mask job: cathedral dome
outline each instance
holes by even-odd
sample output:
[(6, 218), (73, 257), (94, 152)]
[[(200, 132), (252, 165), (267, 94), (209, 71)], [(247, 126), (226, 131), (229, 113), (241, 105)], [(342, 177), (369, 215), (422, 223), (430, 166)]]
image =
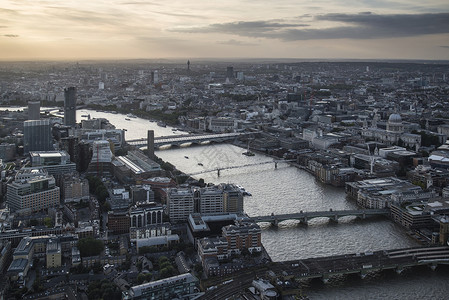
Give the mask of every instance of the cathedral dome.
[(392, 113), (394, 114), (391, 114), (388, 120), (389, 123), (402, 123), (402, 119), (400, 115), (396, 113)]

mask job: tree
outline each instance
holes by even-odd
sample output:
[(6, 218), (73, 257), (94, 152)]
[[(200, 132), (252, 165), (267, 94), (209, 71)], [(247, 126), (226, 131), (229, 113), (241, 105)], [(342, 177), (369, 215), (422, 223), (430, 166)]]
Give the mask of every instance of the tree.
[(44, 219), (44, 225), (49, 228), (53, 227), (53, 221), (51, 217), (47, 217), (45, 218)]
[(145, 280), (146, 278), (145, 274), (141, 273), (139, 273), (137, 277), (137, 282), (138, 284), (142, 284)]
[(97, 240), (91, 237), (86, 237), (88, 238), (83, 238), (78, 241), (77, 246), (79, 250), (82, 257), (95, 256), (100, 254), (104, 249), (104, 245), (102, 241), (101, 240)]

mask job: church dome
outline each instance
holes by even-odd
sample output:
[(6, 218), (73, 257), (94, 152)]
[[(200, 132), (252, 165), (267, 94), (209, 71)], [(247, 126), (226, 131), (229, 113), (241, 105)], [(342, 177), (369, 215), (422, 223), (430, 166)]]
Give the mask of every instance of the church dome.
[(388, 120), (389, 123), (402, 123), (402, 119), (400, 115), (396, 113), (392, 113), (394, 114), (391, 114)]

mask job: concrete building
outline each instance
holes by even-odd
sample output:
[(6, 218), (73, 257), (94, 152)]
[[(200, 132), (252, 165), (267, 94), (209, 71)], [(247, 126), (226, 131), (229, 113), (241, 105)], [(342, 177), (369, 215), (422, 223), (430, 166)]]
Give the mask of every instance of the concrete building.
[(3, 143), (1, 144), (0, 145), (0, 159), (4, 161), (10, 161), (14, 159), (16, 155), (16, 145), (14, 144)]
[(203, 214), (207, 214), (222, 213), (224, 208), (223, 201), (223, 191), (216, 186), (208, 187), (199, 189), (194, 192), (195, 212)]
[(25, 210), (29, 212), (33, 212), (59, 205), (60, 201), (60, 189), (56, 186), (54, 177), (36, 169), (22, 169), (16, 178), (15, 181), (7, 185), (7, 200), (8, 206), (12, 212)]
[(131, 287), (128, 291), (123, 292), (122, 299), (126, 300), (135, 299), (152, 299), (156, 300), (173, 299), (190, 299), (189, 295), (196, 293), (199, 281), (196, 277), (189, 273), (179, 275), (168, 278)]
[(108, 176), (112, 175), (112, 164), (111, 164), (113, 157), (113, 153), (111, 150), (111, 146), (109, 142), (105, 140), (99, 140), (93, 142), (92, 148), (92, 158), (90, 163), (88, 167), (88, 174), (100, 176)]
[(190, 189), (179, 189), (173, 188), (168, 190), (167, 197), (167, 203), (168, 207), (167, 208), (170, 222), (183, 222), (187, 221), (189, 215), (194, 212), (194, 200), (193, 191)]
[[(115, 129), (109, 128), (107, 129), (98, 129), (94, 130), (90, 129), (85, 129), (77, 130), (77, 135), (80, 140), (86, 141), (91, 144), (97, 140), (107, 140), (112, 144), (114, 149), (120, 149), (124, 146), (125, 142), (125, 134), (124, 130), (120, 129)], [(96, 120), (98, 119), (93, 119), (92, 122)]]
[(147, 226), (148, 225), (163, 224), (163, 207), (153, 202), (154, 203), (138, 203), (137, 205), (133, 206), (129, 209), (130, 221), (130, 226), (138, 228)]
[(76, 123), (76, 88), (74, 87), (69, 87), (65, 89), (64, 90), (64, 125), (68, 126), (75, 127)]
[(47, 171), (49, 175), (53, 175), (55, 178), (60, 179), (63, 175), (68, 174), (74, 173), (76, 170), (76, 164), (70, 161), (70, 157), (66, 151), (30, 151), (29, 155), (30, 155), (31, 166), (41, 168)]
[(224, 117), (211, 117), (210, 119), (209, 117), (208, 129), (214, 132), (234, 132), (234, 131), (237, 127), (237, 122), (234, 118)]
[(131, 199), (133, 203), (142, 202), (148, 202), (146, 203), (154, 202), (155, 197), (154, 193), (149, 185), (138, 185), (136, 186), (131, 186), (130, 189), (131, 195)]
[(407, 181), (392, 177), (385, 177), (387, 178), (372, 179), (355, 182), (350, 182), (346, 183), (346, 194), (351, 198), (356, 199), (358, 205), (365, 208), (374, 208), (376, 209), (389, 207), (393, 203), (400, 205), (405, 202), (419, 201), (432, 199), (436, 194), (432, 191), (425, 191), (420, 187), (413, 184)]
[(244, 211), (243, 200), (243, 195), (241, 189), (236, 186), (232, 184), (220, 184), (219, 187), (223, 192), (223, 212), (231, 212), (237, 213), (242, 212)]
[(125, 156), (118, 156), (113, 162), (114, 169), (114, 174), (121, 182), (125, 182), (130, 179), (138, 183), (147, 178), (161, 175), (161, 168), (159, 164), (149, 158), (140, 151), (128, 151), (128, 154)]
[(65, 203), (85, 201), (89, 201), (89, 184), (87, 179), (82, 179), (72, 174), (65, 174), (62, 181), (61, 188), (61, 197)]
[(46, 247), (46, 265), (47, 269), (52, 268), (56, 268), (61, 267), (62, 257), (61, 244), (56, 240), (51, 239), (47, 242)]
[(54, 150), (53, 148), (50, 123), (48, 119), (40, 120), (24, 121), (24, 155), (31, 151), (49, 151)]

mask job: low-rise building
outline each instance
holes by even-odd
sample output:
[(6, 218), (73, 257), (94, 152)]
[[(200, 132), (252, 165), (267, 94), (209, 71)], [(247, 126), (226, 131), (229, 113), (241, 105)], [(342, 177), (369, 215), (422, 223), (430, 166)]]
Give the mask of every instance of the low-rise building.
[(122, 299), (126, 300), (131, 299), (152, 299), (156, 300), (171, 299), (190, 299), (189, 296), (194, 294), (198, 291), (197, 288), (199, 281), (196, 277), (189, 273), (180, 275), (131, 287), (128, 291), (123, 292)]

